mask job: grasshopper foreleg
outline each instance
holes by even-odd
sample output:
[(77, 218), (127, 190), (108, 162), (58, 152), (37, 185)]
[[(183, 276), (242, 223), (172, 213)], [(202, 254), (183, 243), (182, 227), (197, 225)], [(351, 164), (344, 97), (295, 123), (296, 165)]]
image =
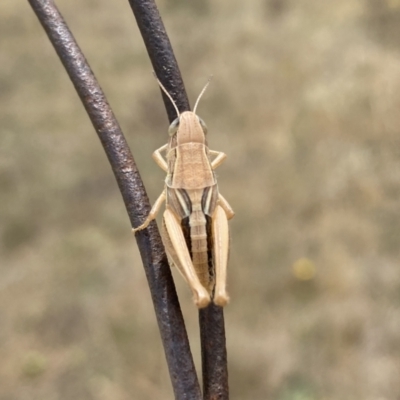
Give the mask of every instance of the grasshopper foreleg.
[(149, 224), (151, 221), (155, 219), (162, 205), (166, 198), (165, 190), (164, 190), (154, 204), (148, 216), (144, 222), (143, 224), (136, 228), (131, 229), (133, 233), (135, 233), (146, 228)]
[(168, 146), (168, 144), (166, 144), (153, 152), (153, 156), (152, 154), (153, 159), (160, 168), (166, 172), (168, 172), (168, 167), (167, 163), (161, 154), (161, 152), (166, 150)]
[(227, 157), (225, 153), (217, 151), (211, 150), (209, 150), (210, 155), (216, 156), (216, 157), (211, 163), (211, 165), (212, 169), (216, 169), (218, 167), (225, 161), (226, 157)]

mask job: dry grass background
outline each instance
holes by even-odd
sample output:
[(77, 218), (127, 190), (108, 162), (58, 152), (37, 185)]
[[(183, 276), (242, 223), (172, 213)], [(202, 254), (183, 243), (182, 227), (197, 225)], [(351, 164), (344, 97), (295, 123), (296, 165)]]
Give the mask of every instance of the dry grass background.
[[(192, 103), (211, 72), (215, 77), (198, 110), (209, 126), (209, 147), (227, 152), (229, 159), (218, 171), (221, 190), (237, 212), (232, 224), (232, 245), (229, 285), (232, 302), (226, 309), (226, 318), (231, 390), (233, 400), (400, 400), (400, 0), (339, 0), (328, 2), (313, 0), (159, 0), (159, 6), (172, 41)], [(0, 400), (78, 400), (173, 399), (171, 388), (145, 278), (124, 207), (103, 151), (74, 90), (26, 0), (1, 0), (0, 15)], [(148, 59), (127, 1), (61, 0), (57, 2), (105, 91), (127, 137), (153, 202), (163, 186), (163, 174), (151, 159), (151, 152), (166, 141), (167, 120)], [(199, 360), (197, 314), (185, 285), (176, 278), (197, 364)]]

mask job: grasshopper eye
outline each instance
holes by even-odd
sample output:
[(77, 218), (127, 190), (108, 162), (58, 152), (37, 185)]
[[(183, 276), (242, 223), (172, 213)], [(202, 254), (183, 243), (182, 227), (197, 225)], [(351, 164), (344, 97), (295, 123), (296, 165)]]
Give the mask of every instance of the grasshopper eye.
[(168, 129), (168, 132), (169, 136), (172, 136), (177, 133), (177, 131), (179, 127), (179, 123), (180, 123), (179, 117), (178, 117), (171, 123)]
[(199, 117), (198, 116), (199, 122), (205, 135), (207, 134), (208, 130), (207, 126), (203, 120)]

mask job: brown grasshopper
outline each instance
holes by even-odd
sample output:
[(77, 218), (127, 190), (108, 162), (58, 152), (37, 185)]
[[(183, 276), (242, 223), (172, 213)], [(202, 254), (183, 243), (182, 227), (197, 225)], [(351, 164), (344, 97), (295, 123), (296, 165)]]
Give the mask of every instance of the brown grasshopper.
[[(147, 227), (157, 215), (163, 202), (167, 202), (163, 217), (162, 238), (170, 264), (176, 266), (192, 290), (195, 304), (200, 308), (206, 307), (212, 299), (216, 305), (225, 306), (229, 300), (226, 290), (226, 276), (229, 247), (229, 239), (228, 220), (235, 216), (232, 208), (219, 192), (214, 171), (227, 158), (224, 153), (208, 149), (206, 140), (207, 128), (203, 120), (195, 114), (197, 106), (210, 81), (206, 85), (199, 95), (193, 110), (180, 113), (172, 98), (160, 82), (157, 81), (174, 106), (178, 116), (170, 125), (168, 131), (170, 138), (168, 143), (155, 151), (152, 156), (158, 166), (167, 173), (164, 190), (156, 201), (144, 223), (133, 230), (134, 233)], [(166, 153), (166, 160), (161, 156), (162, 151)]]

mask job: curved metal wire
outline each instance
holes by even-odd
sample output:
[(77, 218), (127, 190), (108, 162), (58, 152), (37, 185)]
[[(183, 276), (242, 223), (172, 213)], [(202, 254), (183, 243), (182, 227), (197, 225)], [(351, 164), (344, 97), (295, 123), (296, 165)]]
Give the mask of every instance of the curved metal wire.
[[(28, 0), (45, 30), (64, 66), (90, 118), (102, 144), (112, 168), (124, 201), (132, 226), (137, 226), (148, 214), (151, 207), (142, 181), (131, 153), (120, 127), (98, 83), (85, 58), (53, 1), (49, 0)], [(148, 230), (140, 232), (136, 237), (149, 285), (166, 356), (171, 379), (176, 399), (183, 400), (191, 399), (196, 400), (201, 399), (201, 393), (190, 349), (187, 335), (175, 288), (159, 233), (155, 223), (152, 223)]]
[[(28, 0), (50, 39), (81, 99), (104, 148), (119, 186), (132, 226), (136, 226), (149, 214), (150, 206), (143, 184), (131, 153), (117, 121), (102, 91), (82, 53), (57, 8), (52, 0)], [(147, 230), (140, 232), (136, 237), (146, 274), (148, 280), (176, 399), (199, 400), (201, 395), (182, 315), (166, 257), (156, 225), (152, 223)], [(173, 98), (180, 112), (190, 109), (182, 78), (168, 37), (156, 6), (153, 0), (129, 0), (156, 74)], [(227, 361), (223, 309), (213, 305), (199, 312), (200, 331), (202, 351), (203, 398), (207, 400), (229, 400)], [(176, 113), (169, 99), (163, 94), (164, 102), (170, 122), (174, 119)]]

